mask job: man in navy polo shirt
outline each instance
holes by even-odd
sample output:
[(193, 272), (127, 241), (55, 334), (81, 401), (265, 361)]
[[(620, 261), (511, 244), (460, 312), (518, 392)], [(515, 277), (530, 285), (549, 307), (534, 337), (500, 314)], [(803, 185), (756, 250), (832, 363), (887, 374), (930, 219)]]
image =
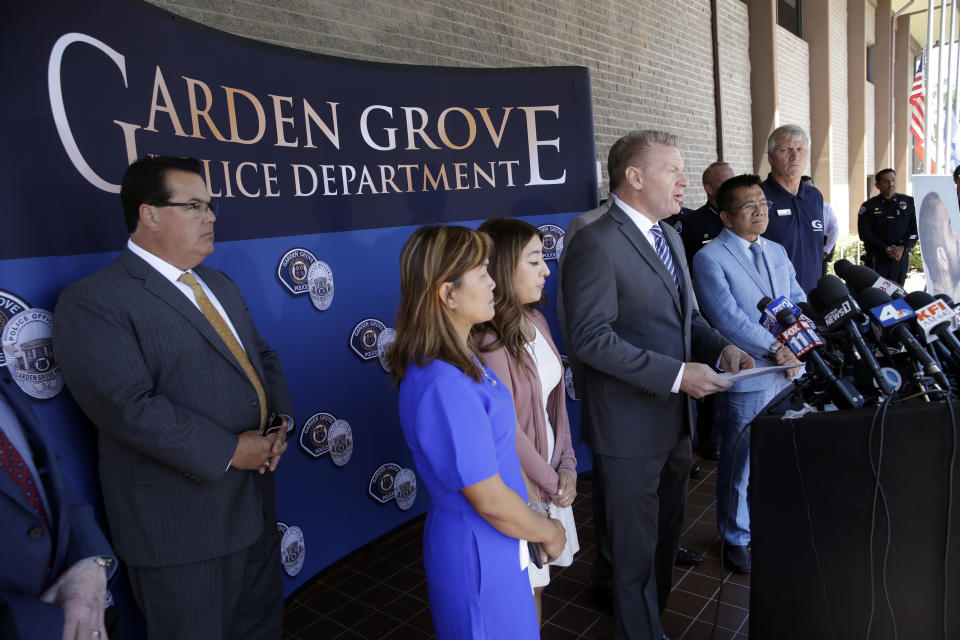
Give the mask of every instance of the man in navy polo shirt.
[(806, 294), (815, 287), (821, 275), (824, 242), (823, 197), (817, 188), (800, 182), (809, 160), (809, 140), (805, 131), (796, 125), (784, 125), (774, 130), (768, 140), (768, 158), (772, 169), (762, 186), (769, 204), (769, 224), (763, 236), (783, 245), (795, 269), (797, 280)]

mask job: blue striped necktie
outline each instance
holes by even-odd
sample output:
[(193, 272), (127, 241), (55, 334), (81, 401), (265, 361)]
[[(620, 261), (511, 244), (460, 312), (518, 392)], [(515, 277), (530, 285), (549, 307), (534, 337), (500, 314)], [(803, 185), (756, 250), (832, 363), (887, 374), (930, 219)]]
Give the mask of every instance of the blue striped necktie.
[(661, 229), (658, 224), (654, 224), (651, 228), (651, 233), (654, 239), (654, 247), (660, 259), (671, 275), (678, 292), (679, 293), (681, 289), (680, 280), (672, 256), (671, 252), (664, 237)]

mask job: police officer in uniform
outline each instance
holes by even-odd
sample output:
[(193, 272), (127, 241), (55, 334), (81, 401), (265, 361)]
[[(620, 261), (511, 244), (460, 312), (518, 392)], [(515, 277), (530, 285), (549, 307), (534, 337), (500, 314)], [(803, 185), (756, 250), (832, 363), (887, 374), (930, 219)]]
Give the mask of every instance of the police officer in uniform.
[(723, 228), (716, 202), (716, 194), (721, 184), (735, 174), (728, 162), (718, 161), (709, 165), (702, 174), (702, 184), (708, 200), (700, 209), (693, 210), (682, 208), (680, 213), (666, 219), (666, 222), (675, 228), (683, 240), (688, 266), (692, 265), (693, 256), (707, 243), (718, 235)]
[(917, 241), (917, 224), (913, 198), (904, 194), (895, 193), (897, 183), (896, 172), (889, 167), (878, 172), (875, 177), (875, 184), (880, 193), (863, 203), (858, 213), (858, 227), (859, 237), (865, 243), (867, 264), (881, 276), (893, 280), (902, 285), (905, 281), (909, 259), (907, 254)]

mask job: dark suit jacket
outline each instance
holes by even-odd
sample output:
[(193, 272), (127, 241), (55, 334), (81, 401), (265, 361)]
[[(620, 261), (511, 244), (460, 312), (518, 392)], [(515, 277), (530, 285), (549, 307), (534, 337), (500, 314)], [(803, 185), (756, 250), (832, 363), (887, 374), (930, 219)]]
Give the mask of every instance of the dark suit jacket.
[(36, 416), (28, 402), (4, 370), (0, 375), (0, 393), (16, 413), (24, 430), (49, 504), (48, 517), (53, 531), (45, 529), (6, 472), (0, 471), (0, 546), (3, 551), (3, 561), (0, 565), (0, 638), (12, 640), (60, 640), (63, 626), (63, 612), (59, 605), (42, 602), (37, 599), (47, 586), (43, 582), (47, 561), (52, 558), (51, 581), (80, 560), (91, 556), (114, 555), (94, 517), (91, 506), (75, 497), (61, 472), (58, 462), (43, 438)]
[[(174, 285), (126, 248), (112, 264), (64, 288), (54, 313), (54, 345), (67, 385), (77, 402), (99, 430), (99, 469), (107, 515), (117, 552), (129, 565), (155, 567), (212, 559), (243, 548), (258, 540), (266, 514), (273, 519), (273, 476), (228, 468), (240, 433), (258, 427), (260, 414), (256, 392), (234, 357), (201, 312)], [(271, 411), (292, 415), (290, 398), (277, 356), (258, 332), (237, 286), (224, 273), (200, 265), (194, 269), (221, 302), (265, 388)]]
[(699, 313), (683, 256), (683, 246), (676, 231), (664, 223), (660, 225), (682, 275), (682, 300), (669, 274), (645, 236), (617, 205), (597, 220), (579, 231), (567, 246), (561, 280), (564, 296), (569, 348), (583, 365), (584, 381), (577, 387), (584, 392), (585, 437), (597, 454), (618, 457), (644, 457), (668, 452), (691, 427), (689, 396), (669, 393), (683, 361), (699, 361), (713, 365), (729, 342), (709, 326)]

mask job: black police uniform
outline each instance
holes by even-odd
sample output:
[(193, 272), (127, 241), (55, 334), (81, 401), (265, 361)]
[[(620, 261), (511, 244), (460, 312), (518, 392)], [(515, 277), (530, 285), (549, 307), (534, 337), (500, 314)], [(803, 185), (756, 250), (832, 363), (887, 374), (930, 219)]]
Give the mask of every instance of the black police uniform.
[(718, 209), (708, 202), (696, 211), (682, 207), (680, 212), (669, 217), (664, 220), (678, 231), (684, 244), (688, 267), (692, 270), (692, 259), (699, 249), (718, 235), (723, 228)]
[[(895, 281), (902, 285), (905, 281), (909, 259), (908, 255), (910, 250), (917, 242), (917, 228), (914, 199), (906, 195), (895, 193), (889, 200), (880, 195), (875, 196), (864, 202), (858, 213), (858, 233), (866, 248), (868, 265), (881, 276)], [(886, 247), (895, 245), (905, 245), (903, 260), (891, 260), (886, 254)]]
[[(679, 233), (683, 242), (688, 266), (691, 270), (693, 256), (704, 246), (722, 231), (723, 226), (718, 209), (708, 202), (696, 210), (681, 208), (681, 212), (666, 219)], [(703, 456), (713, 460), (717, 459), (717, 444), (720, 432), (714, 433), (714, 408), (713, 395), (709, 395), (695, 403), (696, 426), (692, 445)]]

